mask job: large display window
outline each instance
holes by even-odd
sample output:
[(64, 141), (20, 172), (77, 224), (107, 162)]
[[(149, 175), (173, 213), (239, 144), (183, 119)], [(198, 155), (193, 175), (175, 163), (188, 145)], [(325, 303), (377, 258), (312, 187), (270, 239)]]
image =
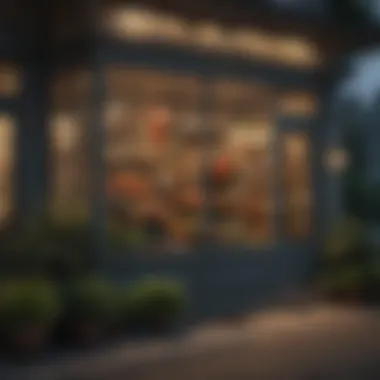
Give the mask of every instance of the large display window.
[(200, 122), (201, 83), (197, 78), (151, 71), (144, 71), (118, 67), (110, 69), (107, 76), (108, 88), (106, 114), (107, 130), (106, 153), (107, 167), (108, 223), (112, 226), (122, 226), (127, 244), (135, 246), (148, 246), (157, 248), (180, 247), (188, 246), (195, 241), (202, 215), (202, 208), (204, 197), (201, 181), (201, 171), (203, 156), (203, 126)]

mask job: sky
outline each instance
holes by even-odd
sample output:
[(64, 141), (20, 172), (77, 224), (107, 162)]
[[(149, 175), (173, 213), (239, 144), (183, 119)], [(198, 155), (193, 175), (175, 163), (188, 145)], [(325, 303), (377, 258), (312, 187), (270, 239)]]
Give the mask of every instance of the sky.
[(378, 49), (374, 48), (373, 51), (367, 53), (363, 53), (353, 58), (351, 65), (351, 68), (345, 81), (342, 85), (340, 93), (344, 98), (347, 97), (354, 99), (366, 106), (371, 106), (377, 94), (380, 90), (380, 45)]

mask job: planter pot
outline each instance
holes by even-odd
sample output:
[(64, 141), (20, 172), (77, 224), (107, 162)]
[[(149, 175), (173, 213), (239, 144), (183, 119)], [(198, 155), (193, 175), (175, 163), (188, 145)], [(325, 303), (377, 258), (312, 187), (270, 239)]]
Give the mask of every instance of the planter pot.
[(364, 295), (365, 301), (369, 304), (373, 304), (375, 305), (380, 304), (380, 289), (379, 287), (375, 285), (371, 285), (365, 289), (365, 293)]
[(130, 324), (128, 329), (130, 334), (136, 336), (155, 336), (170, 335), (179, 330), (177, 323), (174, 323), (169, 320), (162, 320), (159, 319), (155, 320), (145, 321), (147, 322), (141, 321)]
[(348, 291), (338, 291), (332, 292), (328, 295), (328, 299), (334, 302), (349, 306), (352, 305), (354, 306), (363, 303), (364, 298), (362, 292), (360, 291), (354, 290), (350, 291), (346, 290)]
[(5, 334), (4, 335), (4, 348), (7, 355), (15, 359), (22, 359), (33, 358), (41, 354), (47, 346), (49, 339), (49, 334), (45, 326), (32, 324), (22, 326), (16, 329), (13, 329)]
[(83, 323), (78, 323), (74, 328), (73, 335), (74, 333), (78, 343), (85, 346), (89, 346), (100, 343), (105, 340), (107, 336), (107, 332), (105, 326), (99, 323), (89, 322), (85, 322)]
[(82, 347), (89, 347), (100, 344), (105, 341), (108, 336), (108, 330), (103, 323), (88, 321), (84, 321), (82, 322), (76, 322), (64, 323), (60, 328), (58, 332), (58, 339), (60, 343), (67, 343), (76, 345)]

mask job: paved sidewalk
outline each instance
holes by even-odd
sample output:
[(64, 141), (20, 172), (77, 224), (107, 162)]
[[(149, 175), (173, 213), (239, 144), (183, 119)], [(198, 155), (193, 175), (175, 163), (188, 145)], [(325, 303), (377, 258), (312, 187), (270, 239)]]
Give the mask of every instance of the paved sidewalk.
[(165, 380), (271, 380), (338, 380), (380, 380), (380, 313), (374, 310), (365, 310), (343, 309), (329, 306), (319, 305), (302, 308), (258, 313), (243, 320), (201, 326), (176, 339), (136, 344), (122, 344), (104, 351), (81, 357), (66, 359), (48, 366), (31, 368), (0, 374), (0, 379), (13, 380), (35, 379), (42, 380)]

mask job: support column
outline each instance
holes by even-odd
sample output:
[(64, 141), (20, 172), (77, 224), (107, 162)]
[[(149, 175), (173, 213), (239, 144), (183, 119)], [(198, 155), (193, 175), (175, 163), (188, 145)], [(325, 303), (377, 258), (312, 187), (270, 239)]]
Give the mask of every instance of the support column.
[(317, 141), (319, 156), (320, 157), (317, 172), (319, 183), (318, 189), (321, 205), (319, 217), (319, 224), (320, 236), (323, 237), (330, 231), (333, 224), (344, 215), (342, 193), (342, 177), (337, 173), (329, 173), (326, 166), (325, 158), (325, 154), (329, 148), (338, 148), (343, 144), (342, 125), (347, 116), (346, 114), (347, 108), (342, 106), (342, 102), (338, 94), (338, 86), (342, 78), (345, 71), (344, 60), (325, 77), (325, 86), (321, 89), (321, 93), (324, 98), (322, 102), (322, 112), (319, 125), (321, 132), (315, 134)]
[[(89, 131), (90, 135), (91, 169), (91, 203), (92, 207), (91, 230), (93, 238), (94, 248), (94, 253), (98, 270), (102, 272), (106, 271), (107, 255), (107, 205), (106, 182), (106, 165), (104, 152), (106, 139), (105, 112), (104, 113), (106, 89), (104, 70), (104, 54), (102, 41), (96, 29), (94, 32), (94, 37), (92, 61), (91, 69), (93, 70), (93, 79), (91, 97), (91, 118)], [(92, 6), (94, 21), (94, 28), (99, 25), (96, 21), (100, 16), (101, 2), (94, 0)]]
[(18, 213), (21, 218), (32, 218), (37, 217), (44, 211), (48, 184), (48, 142), (47, 115), (49, 107), (50, 59), (49, 53), (50, 39), (49, 26), (50, 20), (48, 12), (42, 12), (40, 8), (30, 5), (26, 11), (32, 13), (34, 28), (18, 42), (23, 43), (21, 64), (23, 71), (23, 90), (17, 111), (18, 115), (17, 158), (17, 195)]
[(42, 57), (38, 57), (34, 60), (30, 59), (25, 62), (24, 71), (24, 90), (18, 112), (18, 133), (17, 156), (18, 176), (17, 180), (18, 194), (18, 206), (20, 216), (24, 218), (31, 218), (36, 217), (44, 210), (47, 191), (47, 173), (48, 151), (47, 124), (49, 68), (46, 61)]

